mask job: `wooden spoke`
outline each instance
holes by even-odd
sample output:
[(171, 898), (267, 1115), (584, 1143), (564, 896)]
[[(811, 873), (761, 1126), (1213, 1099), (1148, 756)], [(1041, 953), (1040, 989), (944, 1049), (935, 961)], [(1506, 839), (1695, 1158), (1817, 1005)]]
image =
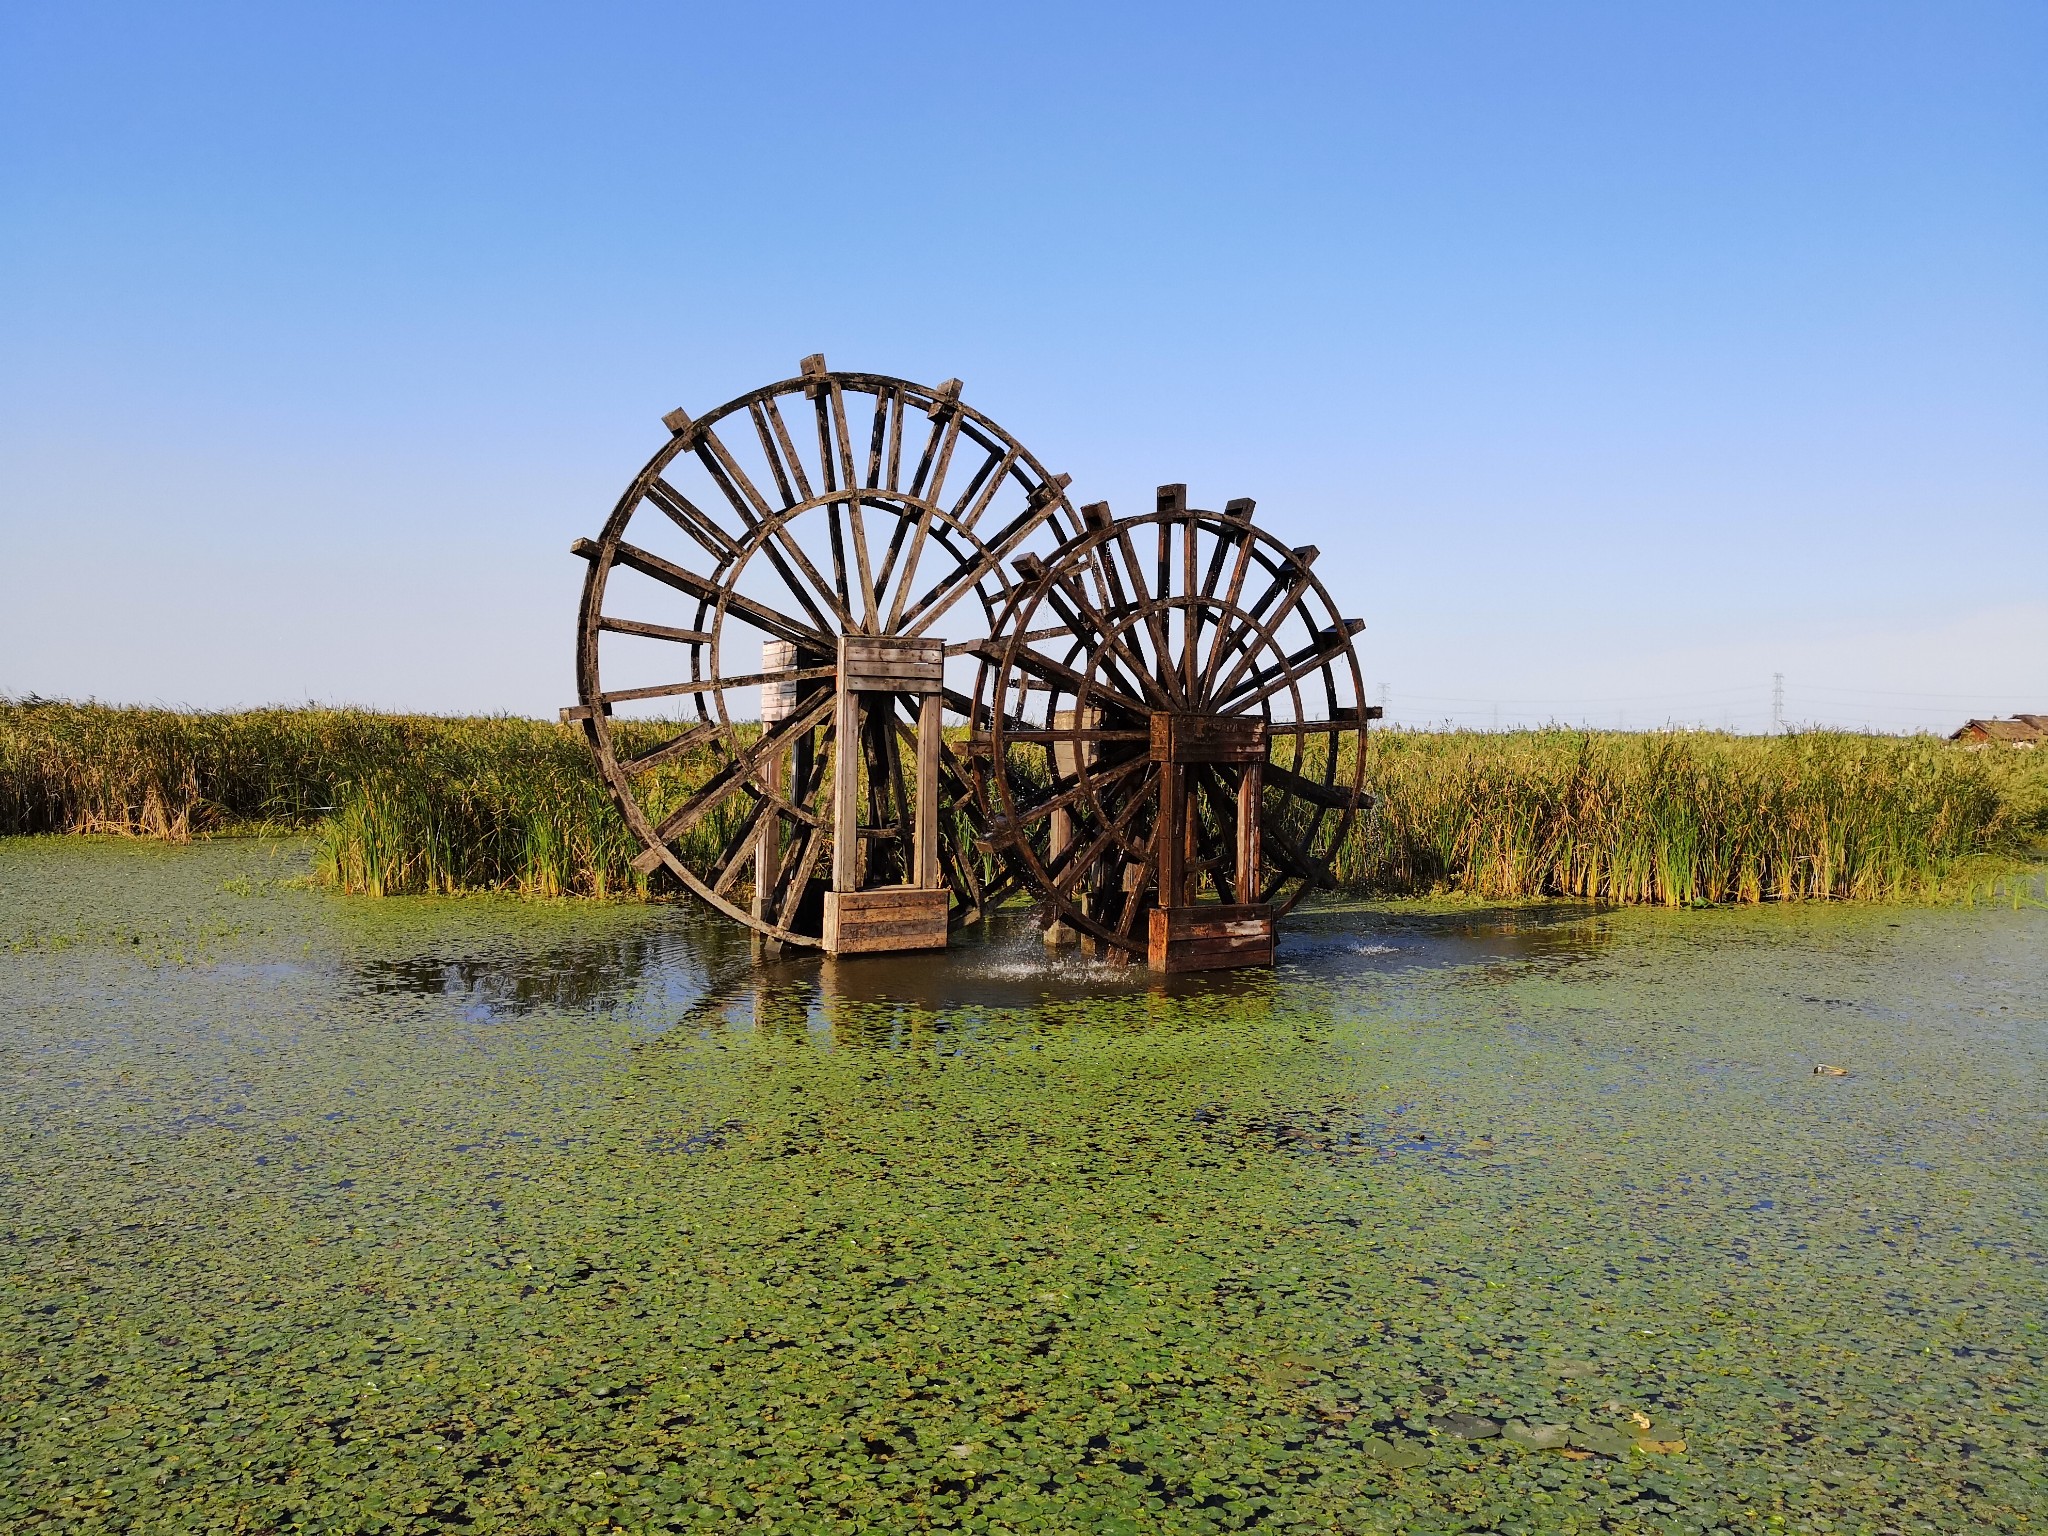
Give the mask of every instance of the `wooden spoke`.
[(863, 484), (867, 489), (877, 489), (889, 422), (890, 404), (895, 392), (885, 389), (876, 393), (871, 432), (869, 460)]
[(712, 884), (713, 893), (722, 896), (729, 893), (743, 871), (756, 861), (759, 829), (764, 817), (773, 814), (775, 802), (768, 797), (760, 797), (726, 840), (716, 860), (717, 872)]
[(992, 823), (988, 839), (993, 845), (1011, 841), (1024, 831), (1058, 812), (1100, 795), (1101, 791), (1118, 783), (1135, 771), (1149, 766), (1148, 758), (1138, 757), (1093, 773), (1047, 800), (1019, 809), (1012, 819)]
[(911, 494), (933, 505), (937, 505), (962, 423), (962, 415), (958, 407), (959, 381), (950, 379), (935, 396), (929, 411), (931, 422), (930, 435), (913, 476), (910, 488)]
[[(1280, 600), (1268, 616), (1260, 621), (1255, 632), (1242, 642), (1243, 648), (1238, 660), (1216, 685), (1216, 695), (1227, 700), (1233, 687), (1265, 646), (1274, 638), (1280, 627), (1313, 589), (1313, 581), (1305, 566), (1292, 572), (1268, 590), (1280, 592)], [(1254, 608), (1255, 614), (1265, 607), (1263, 603)]]
[[(804, 624), (770, 607), (727, 590), (714, 581), (695, 574), (635, 546), (621, 542), (613, 558), (620, 564), (707, 602), (719, 605), (754, 627), (780, 639), (827, 649), (831, 648), (824, 627)], [(588, 541), (578, 541), (575, 552), (595, 559), (600, 549)]]
[(1356, 799), (1351, 791), (1333, 784), (1320, 783), (1273, 763), (1268, 763), (1263, 771), (1267, 784), (1285, 790), (1296, 798), (1330, 809), (1355, 809)]
[[(833, 621), (850, 628), (850, 618), (833, 585), (829, 585), (787, 530), (786, 520), (773, 511), (714, 431), (701, 428), (696, 452), (748, 530), (755, 535), (755, 543), (785, 584), (822, 630), (833, 627)], [(830, 620), (813, 600), (813, 591), (834, 611)], [(800, 582), (792, 572), (791, 565), (806, 578)], [(775, 470), (780, 478), (782, 469), (778, 459)]]
[(1157, 708), (1171, 710), (1176, 702), (1155, 680), (1142, 659), (1129, 651), (1118, 628), (1096, 611), (1078, 580), (1057, 580), (1047, 589), (1046, 600), (1066, 622), (1070, 632), (1085, 640), (1088, 633), (1094, 634), (1111, 656), (1101, 662), (1106, 676), (1125, 694), (1146, 694)]
[(777, 904), (777, 925), (784, 929), (790, 928), (829, 842), (825, 827), (821, 824), (811, 828), (804, 840), (798, 857), (787, 864), (781, 899)]
[(658, 841), (665, 843), (746, 785), (765, 759), (788, 746), (796, 735), (807, 732), (832, 712), (833, 699), (828, 695), (763, 735), (757, 745), (733, 758), (684, 803), (669, 814), (655, 829)]
[(836, 677), (836, 666), (802, 669), (785, 669), (732, 677), (704, 679), (621, 690), (599, 695), (601, 701), (607, 705), (630, 701), (689, 694), (718, 692), (770, 683), (811, 681)]
[[(1059, 684), (1070, 694), (1078, 697), (1089, 680), (1087, 675), (1029, 648), (1019, 647), (1014, 654), (1007, 655), (1005, 659), (1018, 669), (1043, 681)], [(1128, 695), (1097, 690), (1091, 696), (1091, 702), (1100, 707), (1115, 709), (1124, 713), (1136, 715), (1146, 712), (1141, 700)]]
[(1054, 858), (1053, 869), (1065, 865), (1065, 872), (1054, 879), (1051, 889), (1054, 896), (1066, 898), (1082, 875), (1086, 874), (1104, 850), (1117, 841), (1136, 813), (1154, 797), (1156, 773), (1151, 775), (1095, 840), (1079, 856), (1073, 856), (1071, 848), (1064, 857)]
[(766, 455), (784, 495), (786, 506), (811, 500), (813, 493), (801, 458), (798, 454), (785, 422), (772, 396), (751, 409)]
[(676, 737), (637, 757), (621, 761), (618, 766), (627, 775), (639, 774), (672, 762), (694, 749), (718, 738), (719, 734), (715, 727), (699, 726), (685, 731)]
[(692, 645), (708, 645), (714, 638), (708, 631), (686, 629), (601, 615), (597, 622), (597, 628), (604, 631), (665, 640)]
[(900, 388), (894, 388), (889, 391), (891, 404), (886, 489), (893, 493), (899, 488), (901, 456), (903, 437), (904, 391)]
[(1131, 584), (1133, 606), (1140, 612), (1153, 643), (1155, 663), (1153, 674), (1164, 690), (1177, 694), (1177, 685), (1169, 680), (1174, 677), (1170, 664), (1171, 648), (1159, 607), (1149, 590), (1127, 527), (1120, 524), (1115, 527), (1114, 542)]
[(1252, 707), (1281, 689), (1319, 670), (1348, 650), (1350, 638), (1357, 630), (1348, 627), (1355, 620), (1318, 632), (1310, 644), (1259, 670), (1241, 684), (1237, 691), (1218, 701), (1222, 707), (1240, 710)]
[(1256, 626), (1256, 614), (1242, 618), (1240, 604), (1245, 583), (1253, 564), (1262, 563), (1271, 572), (1271, 564), (1261, 561), (1258, 541), (1247, 527), (1239, 547), (1238, 557), (1233, 566), (1229, 586), (1221, 604), (1225, 618), (1220, 620), (1205, 663), (1202, 675), (1202, 696), (1213, 697), (1217, 670), (1231, 644), (1240, 643), (1248, 625)]
[(742, 549), (712, 519), (680, 492), (658, 476), (647, 487), (646, 497), (723, 567), (739, 556)]
[(1069, 478), (1062, 474), (1045, 483), (1024, 510), (985, 545), (978, 559), (960, 562), (954, 573), (929, 589), (904, 616), (902, 634), (920, 634), (946, 612), (959, 597), (987, 577), (998, 572), (999, 564), (1048, 518), (1058, 504)]
[(1311, 856), (1288, 831), (1276, 822), (1270, 811), (1262, 810), (1259, 817), (1262, 839), (1268, 846), (1270, 855), (1277, 855), (1276, 861), (1288, 873), (1316, 886), (1328, 886), (1331, 882), (1326, 863)]

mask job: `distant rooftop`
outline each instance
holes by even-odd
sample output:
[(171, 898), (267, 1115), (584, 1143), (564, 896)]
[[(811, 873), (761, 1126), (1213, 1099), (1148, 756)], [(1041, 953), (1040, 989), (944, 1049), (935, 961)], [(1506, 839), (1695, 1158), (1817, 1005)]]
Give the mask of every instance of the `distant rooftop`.
[(2048, 714), (2017, 714), (2008, 719), (1972, 719), (1950, 736), (1950, 740), (1973, 745), (2001, 744), (2029, 748), (2048, 742)]

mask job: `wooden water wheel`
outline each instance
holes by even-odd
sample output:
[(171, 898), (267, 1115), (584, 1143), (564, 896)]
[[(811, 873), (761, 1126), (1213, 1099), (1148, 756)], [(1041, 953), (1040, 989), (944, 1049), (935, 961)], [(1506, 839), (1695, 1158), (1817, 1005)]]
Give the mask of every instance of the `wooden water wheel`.
[[(1033, 540), (1050, 547), (1082, 532), (1064, 486), (992, 420), (963, 403), (957, 379), (932, 387), (877, 375), (834, 372), (813, 355), (795, 377), (748, 393), (695, 420), (678, 410), (663, 419), (672, 436), (628, 486), (598, 538), (572, 546), (587, 562), (577, 642), (578, 705), (561, 713), (582, 723), (605, 780), (644, 851), (632, 862), (644, 874), (663, 869), (705, 902), (775, 941), (845, 951), (943, 946), (949, 925), (975, 916), (993, 897), (963, 818), (973, 810), (960, 760), (942, 737), (945, 659), (987, 635), (1015, 597), (1011, 561)], [(636, 710), (656, 723), (623, 727)]]
[(1231, 501), (1221, 513), (1188, 509), (1183, 485), (1162, 486), (1153, 515), (1114, 521), (1101, 503), (1081, 509), (1088, 530), (1044, 560), (1029, 553), (1015, 563), (1023, 579), (981, 656), (970, 721), (970, 752), (990, 849), (1008, 855), (1039, 893), (1050, 940), (1078, 936), (1113, 958), (1138, 958), (1167, 971), (1271, 962), (1275, 919), (1330, 876), (1330, 860), (1364, 805), (1365, 724), (1380, 711), (1365, 706), (1353, 638), (1363, 624), (1343, 618), (1312, 571), (1316, 549), (1287, 547), (1252, 523), (1253, 502)]

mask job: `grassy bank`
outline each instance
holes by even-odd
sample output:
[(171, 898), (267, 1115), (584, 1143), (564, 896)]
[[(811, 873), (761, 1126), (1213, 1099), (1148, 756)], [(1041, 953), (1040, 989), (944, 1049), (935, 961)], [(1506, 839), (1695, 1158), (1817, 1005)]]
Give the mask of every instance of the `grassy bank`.
[[(1487, 898), (1561, 896), (1640, 904), (1819, 899), (1903, 900), (1937, 894), (1974, 858), (2024, 855), (2048, 840), (2048, 754), (1965, 751), (1934, 739), (1815, 733), (1769, 738), (1696, 733), (1551, 732), (1374, 734), (1370, 778), (1380, 804), (1341, 851), (1336, 870), (1345, 889), (1366, 894), (1460, 893)], [(372, 894), (500, 889), (536, 895), (648, 896), (649, 883), (629, 867), (636, 846), (601, 788), (580, 734), (524, 719), (397, 716), (354, 710), (295, 709), (194, 713), (29, 701), (0, 704), (0, 832), (108, 832), (171, 838), (254, 828), (313, 830), (320, 838), (322, 874), (341, 889)], [(653, 795), (656, 811), (688, 794), (709, 760), (685, 760), (666, 770)], [(621, 725), (631, 744), (652, 745), (664, 727)]]

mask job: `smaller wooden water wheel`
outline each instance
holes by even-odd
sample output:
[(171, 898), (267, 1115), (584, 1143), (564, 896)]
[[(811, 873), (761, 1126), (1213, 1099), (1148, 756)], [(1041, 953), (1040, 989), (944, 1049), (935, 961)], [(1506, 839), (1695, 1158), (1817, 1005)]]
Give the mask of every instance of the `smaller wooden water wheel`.
[(1044, 560), (1029, 554), (1015, 562), (1023, 580), (981, 656), (971, 715), (970, 749), (990, 847), (1016, 861), (1039, 894), (1050, 941), (1078, 936), (1111, 958), (1140, 959), (1169, 972), (1272, 962), (1275, 919), (1330, 876), (1330, 859), (1369, 800), (1364, 789), (1366, 722), (1380, 711), (1365, 706), (1353, 638), (1363, 624), (1342, 617), (1312, 570), (1317, 550), (1288, 547), (1252, 523), (1253, 502), (1231, 501), (1221, 513), (1188, 508), (1184, 485), (1167, 485), (1152, 515), (1116, 521), (1102, 503), (1081, 509), (1087, 531)]
[(598, 537), (572, 546), (587, 562), (577, 642), (578, 704), (562, 715), (583, 725), (604, 778), (643, 851), (632, 862), (643, 874), (662, 869), (713, 907), (775, 941), (845, 952), (943, 947), (949, 930), (1003, 893), (986, 885), (965, 817), (974, 809), (960, 761), (942, 734), (946, 657), (989, 633), (1017, 583), (1006, 563), (1035, 538), (1049, 546), (1081, 532), (1064, 485), (997, 425), (962, 401), (957, 379), (932, 387), (880, 375), (834, 372), (813, 355), (794, 377), (741, 396), (696, 419), (678, 410), (663, 419), (672, 435), (629, 485)]

